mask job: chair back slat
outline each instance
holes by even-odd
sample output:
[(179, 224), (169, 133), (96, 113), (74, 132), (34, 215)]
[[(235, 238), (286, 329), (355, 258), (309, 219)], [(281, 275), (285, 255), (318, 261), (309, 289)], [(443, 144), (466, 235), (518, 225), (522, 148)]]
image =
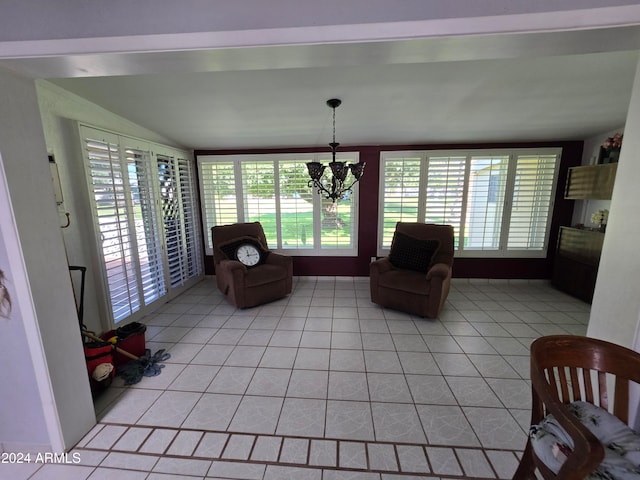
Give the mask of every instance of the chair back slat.
[(556, 376), (555, 371), (553, 368), (548, 368), (550, 369), (545, 369), (544, 373), (546, 374), (548, 384), (553, 387), (555, 394), (556, 392), (556, 397), (557, 397), (559, 401), (561, 399), (561, 395), (559, 391), (558, 390), (560, 384)]
[(568, 384), (565, 367), (559, 367), (558, 370), (561, 394), (560, 399), (563, 403), (569, 403), (571, 400), (569, 395)]
[(574, 367), (569, 367), (570, 381), (571, 381), (572, 397), (571, 401), (576, 401), (582, 399), (578, 377), (578, 369)]
[(592, 404), (594, 403), (594, 394), (591, 376), (591, 370), (587, 368), (582, 369), (583, 376), (583, 380), (585, 391), (585, 401)]
[(609, 407), (607, 385), (606, 372), (599, 371), (597, 377), (598, 375), (599, 399), (599, 406), (607, 411)]
[(629, 379), (617, 377), (615, 381), (614, 394), (614, 409), (613, 414), (623, 422), (628, 423), (629, 405)]

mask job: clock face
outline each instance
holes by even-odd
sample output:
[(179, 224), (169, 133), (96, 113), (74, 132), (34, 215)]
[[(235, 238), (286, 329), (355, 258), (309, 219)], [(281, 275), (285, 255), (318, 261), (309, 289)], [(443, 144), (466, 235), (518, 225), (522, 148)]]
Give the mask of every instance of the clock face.
[(238, 260), (242, 263), (247, 266), (254, 266), (258, 264), (260, 260), (260, 252), (254, 245), (250, 244), (243, 244), (237, 247), (236, 256)]

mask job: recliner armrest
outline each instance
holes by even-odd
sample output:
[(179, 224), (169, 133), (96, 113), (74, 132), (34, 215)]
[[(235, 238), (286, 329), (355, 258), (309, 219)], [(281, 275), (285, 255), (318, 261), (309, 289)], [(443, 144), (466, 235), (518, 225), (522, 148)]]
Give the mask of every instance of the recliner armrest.
[(450, 274), (451, 270), (451, 266), (447, 264), (443, 263), (436, 263), (431, 267), (427, 273), (426, 278), (428, 281), (435, 277), (439, 278), (444, 279)]
[(222, 272), (223, 271), (228, 272), (232, 274), (237, 271), (239, 271), (243, 273), (247, 271), (247, 267), (238, 260), (222, 259), (215, 268), (218, 269)]
[(370, 263), (370, 271), (374, 270), (378, 273), (384, 273), (389, 271), (394, 268), (390, 261), (388, 257), (385, 257)]
[(281, 266), (287, 268), (293, 263), (292, 257), (272, 252), (270, 252), (267, 257), (265, 261), (266, 264), (276, 265)]

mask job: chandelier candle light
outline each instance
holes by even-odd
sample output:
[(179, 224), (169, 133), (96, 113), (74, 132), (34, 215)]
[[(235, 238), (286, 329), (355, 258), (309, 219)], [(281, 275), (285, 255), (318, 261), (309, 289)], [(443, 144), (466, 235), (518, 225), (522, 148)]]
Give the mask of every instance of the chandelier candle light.
[[(362, 176), (366, 162), (354, 163), (348, 165), (344, 162), (336, 161), (336, 152), (337, 148), (340, 144), (335, 141), (335, 109), (342, 104), (341, 99), (331, 99), (326, 102), (329, 107), (333, 109), (333, 140), (330, 144), (332, 155), (332, 160), (329, 165), (332, 175), (330, 181), (325, 173), (326, 166), (318, 162), (307, 162), (308, 173), (311, 178), (308, 183), (309, 187), (314, 188), (328, 199), (335, 203), (344, 196), (347, 191), (351, 191), (352, 187), (359, 181)], [(349, 182), (347, 179), (350, 171), (353, 178)]]

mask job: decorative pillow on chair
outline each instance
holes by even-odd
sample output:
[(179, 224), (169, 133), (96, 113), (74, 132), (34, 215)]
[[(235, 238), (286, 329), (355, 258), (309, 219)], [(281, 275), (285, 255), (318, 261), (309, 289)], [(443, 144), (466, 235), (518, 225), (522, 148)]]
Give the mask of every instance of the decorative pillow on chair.
[(237, 247), (243, 244), (250, 244), (256, 247), (260, 254), (260, 258), (257, 264), (252, 266), (253, 267), (263, 264), (268, 256), (270, 252), (264, 248), (260, 242), (255, 237), (245, 236), (243, 237), (239, 237), (230, 241), (223, 243), (219, 245), (220, 250), (224, 253), (227, 258), (231, 260), (237, 260), (236, 251)]
[[(595, 435), (605, 448), (605, 458), (598, 468), (588, 478), (593, 480), (600, 479), (606, 479), (635, 480), (640, 478), (640, 436), (632, 430), (623, 422), (605, 410), (587, 402), (577, 401), (568, 405), (571, 411), (585, 427)], [(541, 423), (530, 427), (530, 435), (533, 447), (538, 458), (556, 474), (574, 448), (572, 439), (552, 415), (547, 415)]]
[(422, 240), (396, 231), (393, 238), (389, 258), (392, 265), (398, 268), (407, 269), (425, 273), (429, 270), (432, 260), (440, 245), (439, 240)]

